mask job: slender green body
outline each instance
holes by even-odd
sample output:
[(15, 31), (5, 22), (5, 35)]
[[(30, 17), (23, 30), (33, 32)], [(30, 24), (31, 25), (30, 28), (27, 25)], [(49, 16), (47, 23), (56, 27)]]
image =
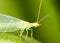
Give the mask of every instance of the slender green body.
[[(0, 32), (12, 32), (19, 30), (24, 30), (27, 29), (25, 30), (31, 29), (29, 28), (36, 26), (34, 25), (39, 25), (36, 23), (31, 23), (21, 20), (20, 19), (9, 16), (2, 14), (0, 14)], [(5, 31), (5, 30), (6, 30), (7, 31)]]

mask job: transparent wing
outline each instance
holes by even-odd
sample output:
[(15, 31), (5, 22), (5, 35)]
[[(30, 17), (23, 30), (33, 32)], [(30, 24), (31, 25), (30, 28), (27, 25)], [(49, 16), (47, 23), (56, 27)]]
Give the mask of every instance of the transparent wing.
[(0, 14), (0, 22), (12, 22), (19, 21), (23, 21), (19, 19), (14, 17), (3, 14)]

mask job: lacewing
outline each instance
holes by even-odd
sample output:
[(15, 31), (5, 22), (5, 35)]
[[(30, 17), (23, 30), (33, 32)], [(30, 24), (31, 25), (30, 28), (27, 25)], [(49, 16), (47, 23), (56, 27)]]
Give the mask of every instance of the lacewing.
[(37, 27), (41, 25), (39, 23), (47, 17), (48, 16), (46, 16), (39, 20), (39, 17), (41, 8), (42, 0), (40, 0), (39, 8), (38, 12), (37, 21), (33, 23), (28, 22), (14, 17), (3, 14), (0, 14), (0, 32), (5, 32), (3, 33), (8, 32), (13, 32), (19, 30), (21, 30), (20, 37), (21, 37), (25, 29), (26, 29), (27, 32), (25, 40), (26, 40), (28, 34), (28, 30), (31, 30), (31, 38), (33, 35), (33, 30), (29, 28), (33, 27)]

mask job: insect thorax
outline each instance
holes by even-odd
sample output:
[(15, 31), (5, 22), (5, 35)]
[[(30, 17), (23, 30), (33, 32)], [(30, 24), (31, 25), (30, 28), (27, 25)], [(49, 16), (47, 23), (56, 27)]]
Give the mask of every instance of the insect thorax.
[(17, 27), (21, 29), (19, 30), (22, 30), (30, 28), (30, 23), (29, 22), (21, 21), (23, 22), (19, 22), (17, 26), (19, 26)]

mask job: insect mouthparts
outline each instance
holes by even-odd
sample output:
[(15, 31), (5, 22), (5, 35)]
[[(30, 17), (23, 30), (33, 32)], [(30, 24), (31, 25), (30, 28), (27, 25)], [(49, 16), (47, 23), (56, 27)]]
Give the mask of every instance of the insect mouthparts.
[(32, 25), (34, 25), (36, 27), (40, 26), (40, 24), (36, 22)]

